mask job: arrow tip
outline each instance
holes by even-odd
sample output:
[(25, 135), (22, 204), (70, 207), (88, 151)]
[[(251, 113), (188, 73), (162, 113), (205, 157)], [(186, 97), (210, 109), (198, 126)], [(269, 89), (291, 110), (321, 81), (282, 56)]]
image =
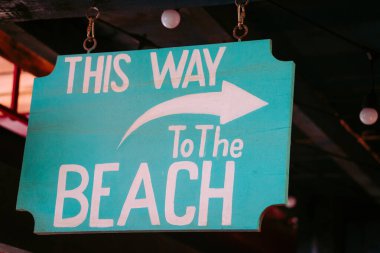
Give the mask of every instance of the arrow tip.
[(224, 102), (220, 120), (220, 124), (225, 124), (236, 119), (241, 117), (251, 112), (259, 109), (269, 104), (263, 100), (227, 81), (223, 81), (222, 86), (222, 91), (225, 103)]

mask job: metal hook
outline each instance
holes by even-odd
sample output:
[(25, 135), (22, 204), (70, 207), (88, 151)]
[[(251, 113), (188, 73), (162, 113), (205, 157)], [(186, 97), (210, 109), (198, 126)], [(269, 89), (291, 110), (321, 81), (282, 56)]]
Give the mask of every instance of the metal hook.
[[(248, 32), (248, 27), (244, 24), (244, 20), (246, 16), (245, 7), (248, 4), (249, 0), (245, 0), (245, 2), (242, 2), (238, 3), (238, 0), (235, 0), (235, 4), (237, 7), (237, 14), (238, 18), (237, 25), (234, 27), (233, 32), (233, 37), (239, 41), (246, 36), (247, 36)], [(242, 34), (241, 32), (242, 30)]]
[(87, 10), (86, 15), (87, 19), (98, 19), (100, 14), (100, 12), (98, 8), (93, 6), (94, 7), (91, 7)]
[(99, 9), (98, 8), (93, 6), (88, 9), (86, 13), (86, 16), (88, 20), (87, 33), (87, 37), (84, 41), (83, 44), (83, 48), (89, 53), (96, 48), (97, 44), (97, 40), (95, 38), (95, 20), (99, 17), (100, 13)]
[(249, 0), (245, 0), (244, 2), (237, 3), (240, 1), (236, 0), (235, 1), (235, 5), (237, 6), (241, 5), (246, 6), (249, 2)]
[[(248, 27), (244, 24), (240, 25), (236, 25), (233, 30), (233, 37), (239, 41), (240, 42), (243, 38), (247, 36), (248, 32)], [(242, 34), (239, 34), (239, 31), (243, 31)]]
[[(91, 53), (91, 51), (95, 49), (97, 45), (97, 40), (94, 38), (86, 38), (83, 43), (83, 48), (88, 52), (86, 53)], [(90, 45), (92, 46), (88, 46), (88, 42)]]

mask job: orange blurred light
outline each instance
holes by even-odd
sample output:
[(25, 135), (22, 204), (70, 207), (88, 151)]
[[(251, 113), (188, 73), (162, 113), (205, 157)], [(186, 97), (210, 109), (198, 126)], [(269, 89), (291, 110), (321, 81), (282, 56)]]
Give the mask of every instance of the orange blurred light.
[[(12, 97), (13, 83), (13, 78), (14, 64), (1, 57), (0, 58), (0, 104), (6, 107), (10, 108), (11, 104)], [(17, 110), (18, 114), (28, 115), (30, 111), (31, 98), (33, 86), (33, 83), (35, 76), (27, 72), (22, 71), (20, 76), (19, 91)], [(4, 113), (0, 111), (0, 126), (4, 127), (10, 130), (23, 136), (27, 135), (26, 134), (26, 126), (20, 122), (15, 121), (8, 118)]]

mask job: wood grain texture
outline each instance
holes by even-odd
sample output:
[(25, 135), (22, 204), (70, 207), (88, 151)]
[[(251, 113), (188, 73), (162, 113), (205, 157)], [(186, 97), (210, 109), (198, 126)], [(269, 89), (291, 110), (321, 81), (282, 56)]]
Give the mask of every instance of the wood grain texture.
[[(0, 20), (23, 21), (37, 19), (48, 19), (74, 17), (78, 17), (83, 16), (86, 10), (90, 6), (89, 1), (61, 0), (52, 1), (44, 0), (40, 1), (32, 0), (25, 1), (19, 0), (14, 1), (4, 0), (0, 0)], [(126, 1), (122, 0), (117, 0), (111, 1), (102, 0), (98, 1), (93, 1), (103, 11), (110, 11), (128, 9), (126, 10), (137, 9), (142, 9), (146, 10), (151, 9), (160, 9), (177, 8), (195, 6), (208, 6), (215, 5), (232, 4), (234, 1), (220, 0), (207, 0), (209, 1), (201, 0), (191, 1), (189, 0), (173, 1), (166, 0), (162, 1), (134, 1), (130, 0)]]

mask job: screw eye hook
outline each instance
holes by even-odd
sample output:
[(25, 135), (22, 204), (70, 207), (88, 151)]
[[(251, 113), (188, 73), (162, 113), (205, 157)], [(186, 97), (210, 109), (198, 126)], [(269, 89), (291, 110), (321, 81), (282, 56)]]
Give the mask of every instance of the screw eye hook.
[(100, 14), (100, 12), (98, 8), (96, 7), (91, 7), (87, 10), (86, 15), (87, 19), (98, 19)]
[(97, 40), (95, 38), (95, 20), (99, 18), (100, 12), (98, 8), (93, 6), (87, 10), (86, 15), (88, 22), (86, 38), (83, 43), (83, 48), (89, 53), (96, 48), (97, 44)]
[(242, 1), (236, 0), (235, 0), (235, 4), (237, 7), (237, 25), (234, 27), (233, 32), (233, 37), (239, 41), (240, 42), (243, 38), (247, 36), (248, 32), (248, 28), (247, 25), (244, 24), (244, 22), (246, 15), (245, 6), (248, 4), (249, 0)]

